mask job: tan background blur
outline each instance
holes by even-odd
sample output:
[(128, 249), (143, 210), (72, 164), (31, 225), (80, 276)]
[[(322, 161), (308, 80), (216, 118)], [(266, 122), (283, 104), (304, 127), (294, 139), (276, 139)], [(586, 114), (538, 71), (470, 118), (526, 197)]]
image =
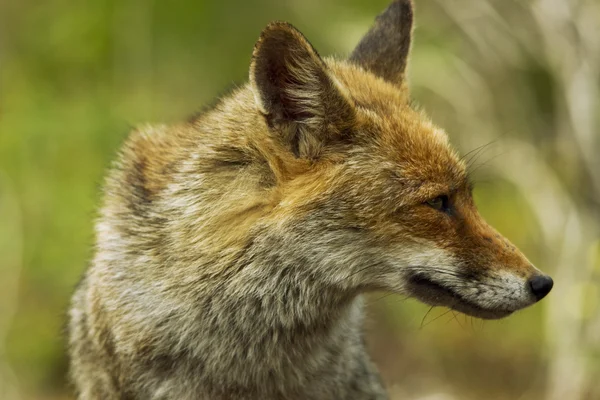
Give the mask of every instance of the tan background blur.
[[(477, 200), (484, 217), (518, 245), (538, 267), (555, 277), (555, 290), (540, 304), (501, 321), (479, 321), (441, 309), (431, 310), (413, 301), (377, 293), (370, 297), (369, 344), (394, 398), (432, 400), (473, 399), (571, 400), (600, 399), (600, 99), (600, 0), (479, 1), (457, 0), (417, 0), (415, 41), (409, 75), (414, 98), (449, 135), (462, 154), (486, 145), (472, 154)], [(387, 0), (263, 0), (241, 1), (47, 0), (0, 1), (0, 400), (71, 398), (65, 388), (66, 361), (63, 347), (62, 326), (69, 296), (92, 253), (92, 226), (103, 174), (131, 126), (144, 122), (168, 122), (184, 119), (236, 83), (245, 81), (251, 50), (260, 30), (272, 19), (288, 20), (301, 29), (323, 55), (347, 55)]]

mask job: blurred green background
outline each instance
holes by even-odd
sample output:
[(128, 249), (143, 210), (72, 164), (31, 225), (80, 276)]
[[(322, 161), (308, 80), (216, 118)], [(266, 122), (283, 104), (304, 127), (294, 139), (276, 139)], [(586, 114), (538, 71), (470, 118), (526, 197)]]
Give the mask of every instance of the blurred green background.
[[(368, 338), (371, 351), (394, 398), (432, 400), (473, 399), (600, 399), (600, 157), (600, 2), (596, 0), (485, 1), (451, 0), (416, 0), (416, 39), (409, 73), (413, 95), (437, 123), (445, 128), (462, 154), (484, 145), (474, 164), (477, 202), (484, 216), (527, 254), (535, 264), (555, 277), (555, 289), (542, 303), (499, 322), (483, 322), (440, 309), (431, 310), (411, 300), (376, 293), (369, 298)], [(375, 17), (387, 4), (387, 0), (262, 0), (242, 1), (46, 0), (0, 1), (0, 400), (72, 398), (65, 386), (66, 361), (62, 331), (69, 296), (92, 254), (92, 228), (104, 173), (131, 127), (143, 122), (175, 122), (190, 115), (235, 84), (245, 81), (252, 48), (263, 26), (275, 19), (290, 21), (302, 31), (323, 55), (347, 55)]]

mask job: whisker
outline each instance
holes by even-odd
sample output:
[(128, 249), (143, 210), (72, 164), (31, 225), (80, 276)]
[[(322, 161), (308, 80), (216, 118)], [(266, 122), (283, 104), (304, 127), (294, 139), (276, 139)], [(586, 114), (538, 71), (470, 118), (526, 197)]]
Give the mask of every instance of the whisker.
[(472, 175), (479, 169), (482, 167), (486, 166), (494, 160), (503, 155), (507, 154), (507, 152), (502, 152), (502, 153), (494, 155), (494, 156), (484, 162), (481, 163), (474, 168), (473, 168), (469, 170), (469, 174)]
[[(462, 161), (464, 160), (467, 165), (469, 165), (472, 159), (482, 152), (490, 146), (498, 141), (498, 139), (495, 139), (483, 145), (479, 146), (474, 149), (471, 150), (462, 156), (460, 159)], [(469, 159), (466, 158), (469, 157)]]
[[(453, 315), (446, 321), (445, 325), (449, 324), (454, 318), (455, 320), (455, 316)], [(450, 308), (448, 312), (452, 311), (451, 310)]]
[[(367, 305), (368, 306), (372, 305), (386, 298), (395, 294), (394, 292), (391, 292), (384, 294), (376, 299), (369, 302)], [(403, 298), (402, 300), (404, 300)]]
[(448, 314), (448, 313), (452, 311), (453, 310), (449, 309), (447, 311), (428, 322), (419, 329), (421, 329), (427, 326), (437, 320)]
[(462, 325), (457, 317), (457, 314), (453, 311), (451, 309), (453, 316), (454, 314), (454, 318), (462, 329), (464, 330), (464, 326)]
[(434, 308), (434, 306), (431, 306), (428, 311), (427, 311), (422, 319), (420, 326), (420, 329), (422, 329), (426, 318), (429, 314)]

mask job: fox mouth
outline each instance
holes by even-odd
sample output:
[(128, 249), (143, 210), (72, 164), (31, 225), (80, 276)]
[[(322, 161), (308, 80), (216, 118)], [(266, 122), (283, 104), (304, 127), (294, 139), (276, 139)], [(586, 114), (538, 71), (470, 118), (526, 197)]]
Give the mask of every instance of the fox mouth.
[(452, 288), (444, 285), (435, 281), (421, 273), (415, 273), (408, 276), (408, 290), (412, 296), (425, 303), (434, 306), (444, 306), (468, 315), (484, 319), (500, 319), (512, 314), (515, 310), (502, 309), (494, 308), (496, 309), (485, 308), (478, 305), (471, 301), (466, 299), (458, 293)]

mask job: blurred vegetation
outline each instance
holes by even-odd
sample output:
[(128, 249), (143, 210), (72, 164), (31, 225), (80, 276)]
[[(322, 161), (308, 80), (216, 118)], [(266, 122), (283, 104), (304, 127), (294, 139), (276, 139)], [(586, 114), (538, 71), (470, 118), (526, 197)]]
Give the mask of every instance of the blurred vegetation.
[[(555, 276), (556, 287), (547, 300), (500, 322), (483, 322), (438, 309), (431, 310), (413, 301), (374, 293), (370, 298), (369, 344), (395, 399), (599, 399), (600, 353), (600, 221), (599, 107), (600, 75), (600, 3), (596, 0), (485, 1), (449, 0), (418, 0), (416, 39), (410, 73), (413, 95), (436, 122), (447, 129), (455, 145), (464, 153), (484, 145), (475, 162), (476, 197), (483, 215), (527, 254), (534, 263)], [(62, 329), (69, 296), (92, 254), (92, 227), (103, 175), (131, 126), (144, 122), (171, 122), (185, 118), (246, 77), (251, 51), (261, 29), (273, 19), (289, 20), (302, 31), (322, 54), (347, 54), (388, 0), (322, 0), (180, 1), (126, 0), (66, 1), (0, 0), (0, 269), (0, 399), (69, 398), (64, 377), (66, 366)]]

